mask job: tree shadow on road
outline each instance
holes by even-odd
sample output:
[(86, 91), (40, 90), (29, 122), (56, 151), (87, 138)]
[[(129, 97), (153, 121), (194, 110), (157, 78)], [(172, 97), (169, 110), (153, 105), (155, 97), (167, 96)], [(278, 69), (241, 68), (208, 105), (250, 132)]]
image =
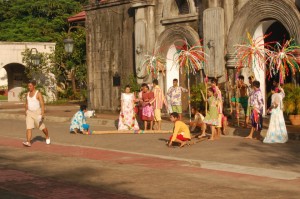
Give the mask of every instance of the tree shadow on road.
[(276, 168), (280, 169), (282, 167), (287, 168), (290, 170), (300, 172), (300, 145), (299, 141), (289, 141), (288, 143), (282, 144), (258, 144), (256, 143), (260, 141), (249, 140), (249, 143), (245, 142), (241, 143), (236, 147), (232, 148), (232, 150), (237, 151), (235, 150), (246, 151), (244, 152), (249, 151), (251, 156), (256, 156), (256, 161), (260, 161), (262, 165), (269, 165)]
[[(135, 181), (130, 182), (123, 179), (118, 179), (119, 174), (114, 174), (114, 169), (98, 161), (58, 156), (50, 154), (41, 154), (35, 151), (31, 151), (29, 153), (18, 153), (19, 150), (14, 150), (2, 148), (0, 154), (0, 160), (2, 163), (0, 166), (0, 173), (7, 173), (6, 171), (12, 172), (14, 177), (6, 177), (9, 179), (5, 184), (5, 189), (11, 192), (26, 193), (26, 190), (34, 188), (42, 198), (43, 195), (48, 197), (52, 195), (54, 199), (56, 193), (60, 197), (64, 194), (68, 199), (68, 193), (70, 197), (76, 195), (76, 198), (111, 198), (134, 199), (138, 199), (143, 198), (130, 192), (132, 191), (125, 188)], [(30, 183), (21, 179), (23, 174), (25, 178), (30, 178)], [(109, 180), (107, 173), (112, 174)], [(20, 180), (16, 175), (21, 175)], [(16, 152), (20, 155), (15, 155)]]

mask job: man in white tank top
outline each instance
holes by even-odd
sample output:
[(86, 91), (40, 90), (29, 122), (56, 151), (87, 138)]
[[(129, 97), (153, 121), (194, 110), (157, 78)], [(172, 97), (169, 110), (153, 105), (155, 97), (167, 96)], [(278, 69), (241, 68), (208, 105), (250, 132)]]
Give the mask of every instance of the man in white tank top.
[(28, 84), (28, 88), (29, 92), (27, 93), (26, 100), (25, 108), (26, 120), (26, 135), (27, 141), (22, 143), (24, 144), (22, 145), (29, 147), (31, 146), (32, 130), (33, 128), (38, 127), (45, 134), (46, 138), (46, 144), (50, 144), (50, 139), (48, 131), (43, 122), (44, 116), (44, 102), (43, 97), (41, 93), (35, 89), (36, 82), (32, 79)]

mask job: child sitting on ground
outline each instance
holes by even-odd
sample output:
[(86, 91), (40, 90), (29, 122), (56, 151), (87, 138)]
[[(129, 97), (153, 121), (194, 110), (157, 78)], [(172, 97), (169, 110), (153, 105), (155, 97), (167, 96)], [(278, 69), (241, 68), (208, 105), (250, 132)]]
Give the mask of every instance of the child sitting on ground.
[(192, 132), (193, 134), (201, 132), (200, 136), (199, 134), (195, 137), (202, 136), (200, 137), (205, 137), (206, 135), (205, 130), (206, 132), (206, 124), (202, 121), (204, 120), (204, 116), (198, 111), (196, 107), (192, 107), (191, 110), (191, 112), (194, 116), (194, 121), (189, 123), (190, 127), (191, 134)]
[(70, 133), (74, 133), (76, 134), (80, 133), (85, 134), (89, 134), (89, 126), (90, 125), (86, 124), (86, 118), (84, 114), (86, 111), (87, 113), (87, 107), (86, 105), (82, 105), (81, 104), (80, 109), (77, 113), (75, 113), (71, 121), (70, 129)]
[(174, 112), (170, 114), (170, 120), (174, 123), (173, 134), (170, 138), (168, 145), (169, 147), (172, 146), (173, 142), (179, 143), (180, 145), (180, 147), (182, 147), (187, 144), (185, 142), (191, 140), (191, 137), (189, 127), (183, 122), (179, 120), (179, 114), (175, 112)]

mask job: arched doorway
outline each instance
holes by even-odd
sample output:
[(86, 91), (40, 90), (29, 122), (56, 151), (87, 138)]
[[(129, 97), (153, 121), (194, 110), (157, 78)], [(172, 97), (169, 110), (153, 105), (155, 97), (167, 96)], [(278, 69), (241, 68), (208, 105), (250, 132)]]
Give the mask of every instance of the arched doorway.
[[(165, 76), (160, 75), (159, 82), (162, 89), (163, 87), (166, 94), (168, 88), (173, 85), (173, 79), (176, 78), (179, 80), (179, 84), (184, 87), (187, 87), (187, 80), (184, 70), (181, 75), (178, 67), (174, 62), (173, 58), (175, 54), (178, 49), (182, 49), (187, 42), (191, 46), (199, 45), (200, 42), (198, 33), (192, 28), (189, 26), (181, 26), (177, 25), (169, 28), (162, 32), (158, 38), (155, 45), (155, 49), (159, 49), (158, 50), (161, 56), (166, 58), (166, 63), (167, 61), (166, 67)], [(183, 94), (183, 108), (186, 109), (188, 105), (188, 96)]]
[[(267, 43), (268, 43), (269, 50), (274, 50), (275, 47), (277, 42), (282, 45), (285, 41), (290, 39), (290, 35), (289, 33), (282, 23), (276, 20), (267, 20), (260, 23), (254, 33), (253, 36), (254, 39), (261, 38), (265, 35), (270, 35), (260, 42), (262, 43), (260, 44)], [(266, 63), (264, 70), (261, 70), (258, 65), (258, 63), (254, 64), (255, 66), (256, 64), (256, 70), (253, 71), (256, 79), (261, 82), (261, 88), (262, 92), (265, 97), (267, 104), (266, 102), (266, 107), (269, 107), (270, 103), (270, 97), (269, 92), (270, 92), (273, 85), (273, 81), (279, 82), (279, 74), (273, 75), (275, 74), (269, 75), (271, 74), (268, 74), (269, 63)], [(286, 83), (291, 82), (293, 76), (289, 75), (286, 79)], [(249, 73), (244, 73), (244, 75), (247, 79)]]
[(24, 83), (28, 81), (28, 79), (25, 74), (25, 66), (21, 64), (16, 63), (12, 63), (5, 66), (4, 67), (6, 71), (7, 75), (8, 94), (8, 101), (20, 101), (19, 95), (22, 91), (22, 87)]
[[(269, 1), (253, 0), (249, 0), (242, 8), (237, 15), (231, 27), (228, 35), (227, 46), (227, 55), (228, 59), (226, 65), (229, 71), (233, 71), (235, 67), (236, 62), (234, 54), (235, 51), (234, 46), (240, 43), (246, 36), (247, 31), (255, 38), (259, 37), (267, 33), (272, 32), (272, 36), (261, 42), (267, 42), (270, 40), (276, 40), (282, 43), (284, 39), (294, 38), (297, 43), (300, 43), (300, 13), (293, 0), (284, 0), (286, 1), (278, 0)], [(267, 87), (266, 82), (266, 75), (264, 70), (258, 71), (254, 71), (256, 77), (260, 82), (264, 94), (265, 96), (270, 86)], [(232, 74), (233, 72), (228, 72)]]
[[(274, 41), (279, 43), (279, 44), (283, 45), (284, 42), (290, 39), (290, 35), (286, 28), (278, 21), (275, 21), (267, 28), (265, 34), (270, 34), (270, 36), (266, 38), (265, 39), (265, 43)], [(267, 107), (269, 107), (271, 102), (271, 98), (269, 95), (273, 85), (273, 81), (279, 82), (279, 74), (277, 73), (276, 75), (272, 75), (272, 78), (268, 73), (265, 81), (266, 83), (266, 91), (267, 95), (266, 98), (267, 103)], [(290, 74), (286, 76), (285, 83), (291, 83), (293, 78), (291, 74)], [(275, 45), (274, 43), (270, 43), (270, 46), (275, 47)]]

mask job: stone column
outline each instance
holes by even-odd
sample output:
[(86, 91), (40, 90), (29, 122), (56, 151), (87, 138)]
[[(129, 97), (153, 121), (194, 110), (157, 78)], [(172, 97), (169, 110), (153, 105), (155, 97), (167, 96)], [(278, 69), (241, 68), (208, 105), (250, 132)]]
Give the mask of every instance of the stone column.
[(235, 76), (234, 72), (235, 74), (236, 64), (237, 60), (235, 54), (233, 53), (227, 53), (226, 56), (226, 66), (228, 77), (229, 78), (230, 78), (232, 83), (236, 82), (235, 81)]
[(210, 77), (215, 77), (219, 79), (219, 83), (225, 82), (225, 63), (224, 56), (225, 58), (224, 51), (225, 47), (224, 20), (224, 9), (220, 7), (216, 7), (214, 8), (209, 8), (204, 11), (203, 25), (204, 37), (204, 41), (205, 51), (209, 56), (205, 65), (205, 73)]
[(141, 67), (142, 62), (145, 58), (145, 55), (151, 55), (154, 53), (155, 39), (155, 1), (151, 0), (147, 0), (145, 1), (141, 1), (132, 5), (135, 10), (135, 29), (134, 33), (135, 47), (135, 66), (136, 72), (138, 79), (138, 83), (146, 82), (147, 83), (151, 83), (152, 79), (150, 75), (148, 75), (146, 69)]

